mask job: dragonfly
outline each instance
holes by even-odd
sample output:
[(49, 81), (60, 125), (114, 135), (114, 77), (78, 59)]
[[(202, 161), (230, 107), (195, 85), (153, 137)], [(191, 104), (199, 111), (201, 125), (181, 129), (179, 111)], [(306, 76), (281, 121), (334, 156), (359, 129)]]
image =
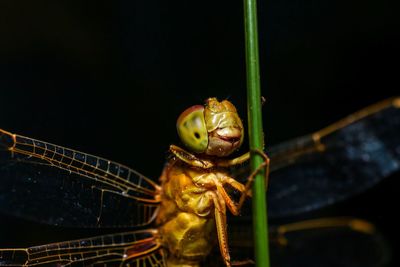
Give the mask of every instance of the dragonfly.
[[(237, 249), (242, 252), (247, 248), (251, 249), (249, 227), (230, 225), (228, 242), (227, 214), (239, 215), (241, 208), (234, 195), (250, 197), (252, 192), (246, 190), (247, 180), (239, 177), (249, 178), (248, 153), (232, 158), (231, 154), (239, 148), (243, 141), (243, 124), (233, 104), (227, 100), (219, 101), (215, 98), (209, 98), (204, 105), (196, 105), (185, 110), (178, 118), (176, 130), (186, 148), (170, 145), (170, 156), (157, 182), (124, 165), (99, 157), (42, 141), (0, 130), (0, 211), (16, 216), (46, 224), (71, 227), (116, 228), (138, 227), (137, 230), (25, 248), (0, 249), (0, 266), (67, 266), (71, 265), (110, 266), (198, 266), (218, 262), (211, 256), (216, 246), (220, 252), (219, 263), (226, 266), (248, 264), (251, 260), (233, 261), (229, 255)], [(400, 169), (400, 98), (392, 98), (363, 109), (319, 131), (266, 149), (269, 158), (268, 213), (272, 219), (309, 212), (343, 200), (371, 187)], [(357, 265), (352, 260), (353, 252), (344, 256), (340, 266), (378, 266), (383, 260), (383, 243), (372, 224), (359, 219), (349, 218), (332, 218), (311, 220), (272, 227), (271, 234), (273, 261), (278, 266), (294, 266), (288, 261), (299, 257), (310, 266), (321, 255), (321, 239), (336, 243), (340, 235), (353, 247), (365, 248), (368, 243), (370, 253), (362, 256)]]

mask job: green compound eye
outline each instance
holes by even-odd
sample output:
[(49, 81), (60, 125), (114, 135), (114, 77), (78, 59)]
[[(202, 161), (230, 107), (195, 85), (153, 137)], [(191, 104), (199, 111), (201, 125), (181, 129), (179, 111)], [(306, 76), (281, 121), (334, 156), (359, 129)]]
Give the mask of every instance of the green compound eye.
[(200, 153), (204, 152), (207, 148), (208, 144), (208, 133), (206, 127), (204, 116), (204, 106), (200, 105), (196, 105), (189, 108), (182, 112), (177, 121), (177, 130), (178, 134), (182, 141), (191, 151), (196, 153)]

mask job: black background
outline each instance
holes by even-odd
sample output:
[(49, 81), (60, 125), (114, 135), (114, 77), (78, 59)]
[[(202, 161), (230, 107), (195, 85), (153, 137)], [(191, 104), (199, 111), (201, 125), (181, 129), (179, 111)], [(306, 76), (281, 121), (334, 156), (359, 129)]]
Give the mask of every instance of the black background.
[[(1, 1), (0, 6), (0, 128), (108, 158), (128, 165), (150, 177), (158, 178), (170, 143), (177, 143), (175, 121), (180, 112), (188, 106), (201, 103), (208, 97), (229, 98), (237, 107), (244, 118), (246, 108), (243, 18), (242, 1), (171, 2), (167, 1)], [(398, 94), (399, 30), (400, 23), (394, 6), (388, 1), (284, 1), (259, 1), (259, 34), (262, 84), (262, 95), (267, 99), (263, 111), (266, 142), (269, 145), (316, 130), (367, 105), (391, 96)], [(375, 188), (336, 208), (335, 215), (357, 215), (373, 221), (389, 239), (395, 251), (399, 236), (397, 227), (398, 175), (388, 179)], [(77, 237), (75, 232), (30, 223), (2, 215), (0, 219), (0, 246), (23, 246)], [(86, 230), (78, 234), (91, 235), (94, 231)]]

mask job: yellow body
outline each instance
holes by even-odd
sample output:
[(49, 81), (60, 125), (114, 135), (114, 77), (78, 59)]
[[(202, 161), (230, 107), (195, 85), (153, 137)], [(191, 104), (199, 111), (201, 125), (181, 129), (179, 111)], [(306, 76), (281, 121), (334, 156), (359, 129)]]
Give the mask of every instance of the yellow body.
[(168, 261), (168, 266), (197, 266), (206, 257), (217, 242), (216, 225), (214, 211), (214, 198), (217, 194), (213, 181), (227, 176), (222, 170), (214, 171), (192, 167), (178, 159), (172, 159), (165, 168), (161, 179), (163, 191), (161, 198), (161, 206), (156, 221), (159, 227), (163, 245), (169, 250)]
[(235, 107), (227, 100), (220, 102), (214, 98), (209, 98), (204, 106), (193, 106), (182, 113), (178, 120), (177, 125), (178, 132), (183, 142), (191, 151), (191, 153), (172, 145), (170, 150), (174, 156), (166, 166), (160, 179), (162, 191), (160, 195), (161, 204), (156, 221), (159, 231), (161, 244), (168, 251), (167, 262), (168, 267), (175, 266), (199, 266), (200, 262), (206, 258), (214, 246), (218, 243), (226, 266), (231, 266), (227, 240), (226, 221), (226, 207), (235, 215), (239, 214), (240, 206), (233, 202), (225, 190), (223, 185), (228, 184), (246, 196), (246, 187), (229, 176), (226, 171), (226, 167), (238, 164), (248, 159), (248, 155), (231, 160), (223, 159), (239, 148), (243, 140), (243, 126)]

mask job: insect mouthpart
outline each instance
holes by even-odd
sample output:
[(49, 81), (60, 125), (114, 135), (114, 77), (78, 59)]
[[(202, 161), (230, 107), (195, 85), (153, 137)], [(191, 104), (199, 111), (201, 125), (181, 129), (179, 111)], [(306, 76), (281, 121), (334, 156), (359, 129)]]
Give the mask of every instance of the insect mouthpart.
[(224, 141), (232, 143), (236, 143), (236, 142), (240, 141), (240, 137), (231, 137), (221, 136), (217, 136)]
[(216, 136), (220, 139), (227, 142), (234, 143), (240, 141), (242, 136), (242, 133), (240, 129), (233, 127), (225, 127), (227, 128), (218, 129), (216, 132)]

